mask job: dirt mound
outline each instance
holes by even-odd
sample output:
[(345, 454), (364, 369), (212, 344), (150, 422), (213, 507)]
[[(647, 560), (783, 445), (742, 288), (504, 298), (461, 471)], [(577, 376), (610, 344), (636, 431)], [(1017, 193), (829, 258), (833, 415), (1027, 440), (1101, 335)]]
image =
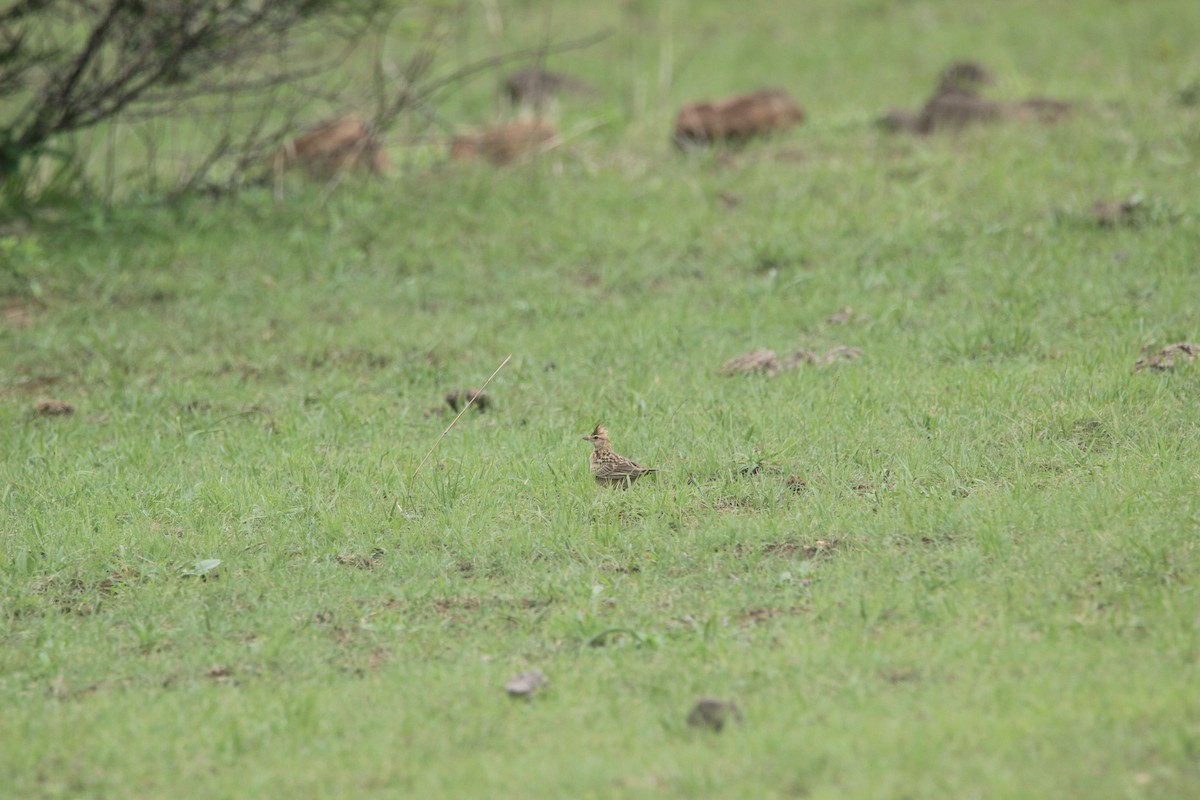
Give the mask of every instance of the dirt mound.
[(512, 122), (476, 133), (455, 137), (450, 144), (450, 156), (458, 160), (482, 159), (496, 166), (507, 165), (529, 154), (544, 151), (556, 136), (556, 130), (542, 119)]
[(736, 143), (790, 128), (805, 120), (805, 113), (787, 93), (778, 89), (761, 89), (756, 91), (712, 101), (695, 102), (684, 106), (678, 113), (673, 134), (673, 142), (680, 148), (705, 145), (720, 141)]
[(355, 114), (348, 114), (321, 123), (292, 140), (277, 152), (274, 161), (277, 172), (297, 166), (303, 169), (312, 177), (327, 180), (349, 169), (364, 169), (374, 174), (384, 173), (390, 164), (378, 140), (361, 117)]

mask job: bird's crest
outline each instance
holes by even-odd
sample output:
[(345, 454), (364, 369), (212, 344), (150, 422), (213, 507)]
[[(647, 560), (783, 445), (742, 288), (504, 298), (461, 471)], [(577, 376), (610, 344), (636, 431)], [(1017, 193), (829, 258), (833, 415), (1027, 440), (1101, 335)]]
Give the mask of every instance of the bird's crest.
[(598, 422), (593, 431), (592, 436), (599, 438), (608, 438), (608, 433), (606, 428)]

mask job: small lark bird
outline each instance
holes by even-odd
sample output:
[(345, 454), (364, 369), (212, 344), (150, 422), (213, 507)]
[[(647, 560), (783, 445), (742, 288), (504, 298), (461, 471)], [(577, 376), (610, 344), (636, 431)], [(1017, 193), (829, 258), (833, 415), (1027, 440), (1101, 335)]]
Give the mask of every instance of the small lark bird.
[(612, 451), (611, 442), (607, 430), (602, 424), (598, 424), (590, 435), (581, 437), (585, 440), (591, 442), (594, 448), (590, 458), (590, 470), (597, 483), (615, 488), (626, 488), (634, 481), (646, 474), (656, 472), (657, 469), (644, 467)]

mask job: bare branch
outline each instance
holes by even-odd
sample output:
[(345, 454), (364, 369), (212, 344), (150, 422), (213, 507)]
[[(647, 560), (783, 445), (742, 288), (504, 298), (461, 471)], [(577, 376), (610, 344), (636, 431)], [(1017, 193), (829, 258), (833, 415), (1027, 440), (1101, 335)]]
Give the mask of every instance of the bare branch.
[[(92, 31), (83, 49), (75, 60), (73, 66), (53, 91), (45, 96), (33, 122), (18, 141), (21, 146), (36, 145), (50, 132), (61, 126), (70, 124), (71, 111), (70, 96), (81, 79), (87, 67), (99, 53), (119, 15), (129, 0), (113, 0), (108, 12)], [(56, 113), (60, 117), (57, 125), (52, 121)]]
[(420, 94), (422, 98), (429, 97), (442, 89), (485, 71), (497, 68), (506, 64), (531, 58), (544, 58), (546, 55), (590, 47), (612, 36), (612, 30), (605, 30), (578, 39), (521, 50), (484, 59), (474, 62), (424, 86)]
[(26, 16), (39, 12), (44, 8), (49, 5), (52, 0), (23, 0), (5, 12), (0, 15), (0, 25), (7, 25), (20, 20)]
[[(0, 124), (0, 175), (29, 174), (22, 167), (44, 155), (69, 149), (71, 135), (106, 122), (141, 124), (154, 117), (202, 119), (203, 152), (183, 155), (191, 164), (178, 186), (186, 192), (216, 179), (234, 187), (258, 170), (294, 131), (301, 110), (320, 102), (343, 113), (365, 102), (374, 105), (368, 135), (390, 128), (402, 113), (436, 121), (435, 99), (456, 84), (509, 63), (590, 46), (611, 36), (610, 31), (485, 58), (438, 77), (434, 68), (454, 25), (468, 3), (433, 3), (425, 36), (413, 35), (412, 48), (396, 74), (385, 73), (382, 40), (391, 14), (417, 0), (12, 0), (0, 14), (0, 94), (13, 111)], [(367, 36), (376, 67), (365, 82), (356, 59)], [(148, 159), (179, 157), (157, 146), (147, 146)]]

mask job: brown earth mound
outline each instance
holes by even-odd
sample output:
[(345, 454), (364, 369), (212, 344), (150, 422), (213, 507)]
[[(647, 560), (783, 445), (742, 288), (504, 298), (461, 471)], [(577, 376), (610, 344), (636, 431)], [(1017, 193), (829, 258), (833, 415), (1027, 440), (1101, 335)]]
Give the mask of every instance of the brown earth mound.
[(722, 141), (736, 143), (790, 128), (804, 120), (806, 114), (787, 93), (778, 89), (762, 89), (748, 93), (709, 102), (698, 102), (685, 105), (677, 115), (672, 141), (679, 147), (699, 146)]
[(478, 133), (456, 137), (450, 142), (450, 156), (458, 160), (483, 159), (496, 166), (509, 164), (528, 154), (544, 150), (557, 133), (552, 126), (541, 119), (508, 123)]
[(381, 145), (362, 118), (355, 114), (348, 114), (319, 124), (294, 139), (279, 150), (275, 157), (276, 170), (280, 171), (295, 166), (301, 167), (312, 177), (327, 180), (349, 169), (364, 169), (375, 174), (383, 173), (389, 166), (388, 158)]

